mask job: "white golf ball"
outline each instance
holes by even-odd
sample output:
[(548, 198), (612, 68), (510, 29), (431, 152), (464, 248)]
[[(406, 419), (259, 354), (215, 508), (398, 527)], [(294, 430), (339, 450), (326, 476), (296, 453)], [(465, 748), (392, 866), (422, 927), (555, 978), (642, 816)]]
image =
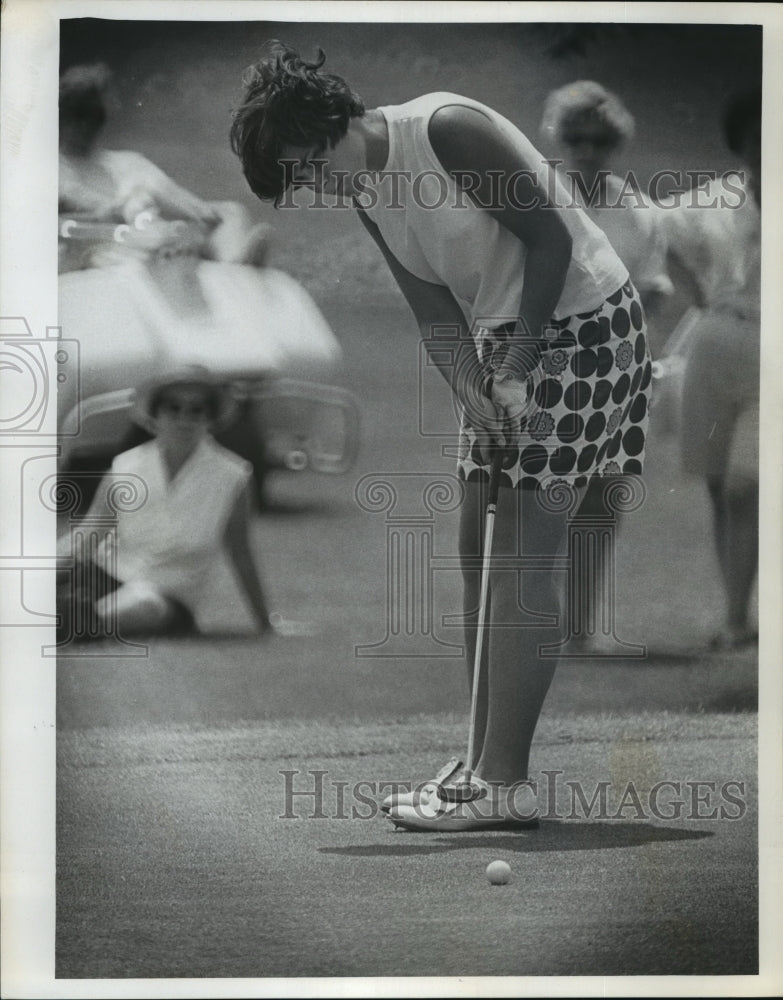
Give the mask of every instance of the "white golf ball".
[(503, 885), (509, 882), (511, 875), (511, 868), (505, 861), (499, 860), (495, 860), (488, 865), (486, 871), (487, 877), (491, 885)]

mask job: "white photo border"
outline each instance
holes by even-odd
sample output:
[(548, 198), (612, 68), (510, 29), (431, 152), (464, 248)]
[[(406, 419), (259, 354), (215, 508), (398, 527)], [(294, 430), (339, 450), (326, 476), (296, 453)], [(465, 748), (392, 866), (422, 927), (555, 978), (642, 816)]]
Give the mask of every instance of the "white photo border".
[[(763, 996), (783, 992), (783, 964), (779, 947), (783, 893), (781, 870), (783, 699), (782, 560), (783, 412), (780, 328), (773, 320), (783, 315), (783, 255), (779, 220), (783, 219), (783, 185), (776, 183), (783, 152), (783, 14), (776, 4), (600, 3), (450, 3), (278, 2), (207, 0), (4, 0), (2, 28), (2, 191), (0, 315), (25, 317), (36, 335), (57, 321), (56, 258), (57, 151), (56, 122), (60, 18), (85, 17), (138, 20), (466, 21), (667, 22), (761, 24), (764, 29), (764, 198), (762, 314), (762, 536), (766, 541), (760, 556), (760, 612), (764, 621), (760, 650), (759, 729), (761, 961), (759, 977), (658, 977), (490, 979), (316, 980), (243, 979), (67, 980), (54, 979), (55, 715), (55, 662), (40, 657), (41, 631), (5, 628), (0, 636), (0, 691), (2, 695), (2, 972), (6, 997), (214, 997), (284, 996), (451, 995)], [(0, 510), (18, 510), (18, 478), (0, 476)], [(43, 428), (43, 457), (55, 471), (56, 427)], [(8, 552), (19, 527), (5, 517), (0, 526), (0, 554)], [(53, 581), (41, 578), (42, 600), (53, 604)], [(53, 523), (40, 526), (54, 537)]]

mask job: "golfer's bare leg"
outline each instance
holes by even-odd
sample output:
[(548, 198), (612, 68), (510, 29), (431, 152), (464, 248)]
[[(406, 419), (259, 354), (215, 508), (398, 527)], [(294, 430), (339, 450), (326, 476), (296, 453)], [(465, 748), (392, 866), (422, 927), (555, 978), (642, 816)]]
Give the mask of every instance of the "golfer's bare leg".
[[(537, 622), (535, 612), (557, 617), (563, 604), (564, 574), (535, 568), (521, 573), (495, 570), (492, 575), (492, 615), (489, 635), (488, 700), (484, 740), (475, 773), (486, 780), (510, 784), (527, 778), (531, 743), (540, 713), (556, 667), (556, 658), (539, 658), (539, 646), (557, 642), (561, 635), (561, 626), (557, 618), (549, 625)], [(535, 493), (501, 488), (493, 549), (496, 555), (513, 556), (521, 552), (554, 558), (564, 547), (567, 535), (567, 515), (545, 511), (537, 501)], [(520, 522), (524, 532), (523, 547), (519, 543)]]

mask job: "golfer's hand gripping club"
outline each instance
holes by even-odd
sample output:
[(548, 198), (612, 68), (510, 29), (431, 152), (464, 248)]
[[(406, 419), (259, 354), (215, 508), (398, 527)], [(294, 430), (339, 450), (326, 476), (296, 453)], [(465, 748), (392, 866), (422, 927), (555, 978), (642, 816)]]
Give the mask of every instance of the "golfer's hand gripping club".
[(528, 386), (526, 381), (515, 376), (493, 383), (490, 396), (482, 396), (472, 402), (470, 420), (475, 430), (479, 449), (484, 461), (489, 462), (494, 451), (512, 446), (518, 441), (521, 431), (523, 418), (527, 413), (530, 405)]
[(528, 381), (515, 375), (510, 375), (505, 378), (496, 376), (493, 382), (491, 393), (491, 400), (498, 413), (506, 446), (514, 444), (518, 441), (521, 431), (523, 418), (528, 414), (530, 403), (529, 386)]

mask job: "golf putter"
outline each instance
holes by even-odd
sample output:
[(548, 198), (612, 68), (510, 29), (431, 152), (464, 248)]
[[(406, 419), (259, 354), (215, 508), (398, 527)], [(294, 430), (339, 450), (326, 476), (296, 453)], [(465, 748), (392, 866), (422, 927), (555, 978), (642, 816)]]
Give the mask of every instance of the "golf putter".
[(438, 793), (441, 800), (456, 801), (469, 801), (476, 797), (476, 790), (470, 783), (474, 750), (479, 681), (487, 613), (487, 603), (494, 527), (503, 457), (503, 448), (497, 447), (493, 449), (485, 518), (479, 603), (471, 698), (468, 743), (464, 776), (460, 784), (452, 788), (439, 787)]

